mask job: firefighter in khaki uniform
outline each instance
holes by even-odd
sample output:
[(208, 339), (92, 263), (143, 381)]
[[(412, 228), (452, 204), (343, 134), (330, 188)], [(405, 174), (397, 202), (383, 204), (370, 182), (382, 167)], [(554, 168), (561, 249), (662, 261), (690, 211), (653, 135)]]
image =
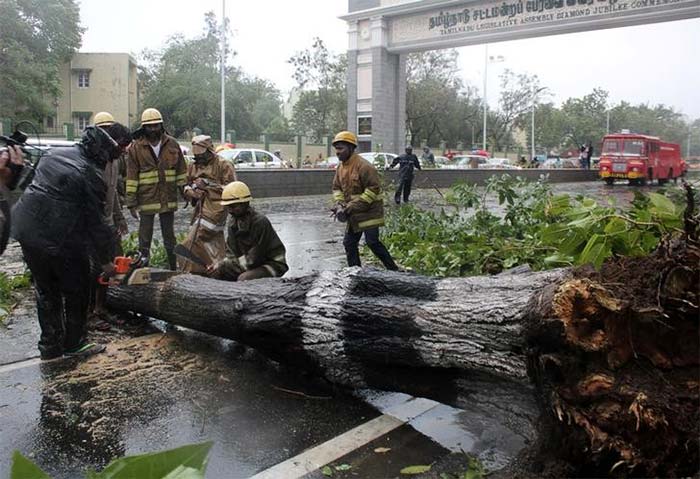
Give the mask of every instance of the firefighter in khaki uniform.
[(249, 188), (244, 182), (234, 181), (224, 188), (221, 198), (221, 205), (227, 206), (231, 219), (228, 230), (227, 242), (227, 257), (223, 261), (209, 266), (207, 270), (210, 275), (217, 279), (232, 281), (239, 281), (282, 276), (289, 270), (286, 261), (286, 249), (267, 217), (254, 210), (250, 205), (252, 198)]
[(335, 204), (332, 210), (339, 221), (348, 223), (343, 243), (345, 248), (348, 266), (361, 266), (358, 243), (364, 233), (366, 244), (381, 261), (388, 270), (399, 270), (390, 254), (379, 238), (379, 226), (384, 225), (383, 200), (381, 194), (380, 179), (375, 167), (356, 153), (355, 150), (358, 144), (356, 135), (348, 131), (337, 133), (332, 143), (340, 162), (336, 170), (332, 188)]
[[(236, 180), (235, 170), (230, 162), (219, 159), (215, 152), (211, 137), (206, 135), (199, 135), (192, 138), (192, 150), (195, 161), (187, 166), (187, 185), (184, 189), (184, 195), (187, 200), (192, 202), (195, 207), (191, 220), (191, 227), (187, 238), (184, 243), (188, 250), (207, 264), (217, 263), (225, 258), (226, 250), (224, 234), (226, 223), (226, 207), (221, 205), (221, 196), (224, 186)], [(206, 268), (183, 258), (178, 258), (180, 269), (185, 272), (200, 274), (206, 273)]]
[(169, 266), (172, 270), (176, 270), (176, 260), (173, 252), (176, 242), (174, 230), (174, 213), (177, 209), (178, 190), (186, 184), (186, 164), (180, 147), (174, 138), (166, 134), (160, 112), (152, 107), (143, 111), (141, 119), (141, 127), (134, 135), (139, 137), (133, 142), (128, 151), (127, 163), (126, 204), (133, 217), (140, 220), (139, 231), (139, 250), (146, 259), (150, 256), (150, 249), (153, 233), (155, 215), (158, 214), (164, 244), (168, 258)]

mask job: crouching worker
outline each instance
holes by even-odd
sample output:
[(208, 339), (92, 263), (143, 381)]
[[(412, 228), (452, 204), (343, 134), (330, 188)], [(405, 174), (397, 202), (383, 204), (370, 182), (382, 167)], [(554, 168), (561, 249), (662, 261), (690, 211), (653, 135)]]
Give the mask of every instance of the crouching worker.
[(209, 266), (207, 271), (213, 278), (231, 281), (242, 281), (262, 278), (279, 277), (283, 276), (289, 269), (286, 262), (286, 249), (267, 217), (255, 211), (250, 205), (252, 198), (250, 191), (245, 182), (235, 181), (224, 187), (221, 197), (221, 205), (226, 206), (231, 217), (226, 240), (226, 258), (216, 264)]

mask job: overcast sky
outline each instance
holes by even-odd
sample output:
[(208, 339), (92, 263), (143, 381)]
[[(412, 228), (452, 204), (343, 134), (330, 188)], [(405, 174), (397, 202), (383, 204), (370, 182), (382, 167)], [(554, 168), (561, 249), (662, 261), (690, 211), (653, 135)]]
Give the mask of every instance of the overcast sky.
[[(488, 66), (488, 92), (489, 104), (495, 105), (498, 94), (498, 76), (506, 67), (514, 71), (538, 75), (554, 94), (553, 100), (558, 103), (572, 96), (583, 96), (597, 86), (609, 91), (612, 104), (624, 100), (634, 103), (667, 104), (693, 118), (700, 118), (700, 62), (697, 57), (700, 46), (700, 19), (681, 21), (491, 44), (488, 55), (502, 55), (506, 61)], [(291, 66), (286, 62), (295, 52), (309, 47), (317, 35), (337, 54), (347, 49), (347, 26), (336, 17), (347, 13), (347, 0), (267, 0), (243, 1), (227, 0), (226, 9), (233, 31), (233, 47), (237, 53), (234, 63), (250, 74), (269, 79), (285, 92), (294, 86)], [(117, 3), (100, 0), (81, 0), (81, 22), (86, 29), (81, 50), (88, 52), (127, 52), (138, 54), (144, 48), (159, 48), (172, 34), (181, 33), (190, 37), (202, 33), (204, 13), (211, 10), (221, 16), (222, 0), (121, 0)], [(459, 47), (462, 74), (465, 81), (483, 90), (484, 46)]]

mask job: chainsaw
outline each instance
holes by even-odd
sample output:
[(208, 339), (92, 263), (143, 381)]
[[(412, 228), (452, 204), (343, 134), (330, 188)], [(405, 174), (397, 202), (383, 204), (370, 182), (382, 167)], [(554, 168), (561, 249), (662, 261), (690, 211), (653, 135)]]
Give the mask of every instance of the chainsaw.
[(141, 253), (135, 253), (125, 256), (119, 256), (114, 259), (115, 270), (113, 275), (107, 276), (103, 274), (98, 277), (98, 283), (105, 286), (134, 285), (143, 285), (155, 282), (161, 282), (181, 273), (174, 271), (156, 269), (145, 266), (145, 261)]

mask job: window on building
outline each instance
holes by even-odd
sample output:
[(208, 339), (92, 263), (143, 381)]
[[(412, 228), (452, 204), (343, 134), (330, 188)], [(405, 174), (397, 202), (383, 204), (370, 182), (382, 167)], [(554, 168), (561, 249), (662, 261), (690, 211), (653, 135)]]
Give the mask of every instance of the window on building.
[(88, 71), (79, 71), (78, 74), (78, 87), (81, 88), (88, 88), (90, 85), (90, 72)]
[(74, 124), (78, 131), (82, 131), (89, 125), (90, 115), (89, 113), (78, 113), (80, 114), (75, 114), (74, 119)]

